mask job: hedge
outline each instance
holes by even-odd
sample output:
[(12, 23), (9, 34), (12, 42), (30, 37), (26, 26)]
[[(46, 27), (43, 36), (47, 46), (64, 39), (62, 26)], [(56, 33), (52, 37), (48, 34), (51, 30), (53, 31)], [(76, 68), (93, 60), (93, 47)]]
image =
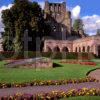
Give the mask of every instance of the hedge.
[[(71, 52), (67, 53), (63, 52), (52, 52), (54, 53), (50, 52), (37, 52), (29, 51), (19, 52), (21, 53), (16, 52), (16, 53), (12, 51), (8, 52), (7, 51), (5, 52), (0, 52), (0, 58), (1, 60), (8, 59), (15, 59), (30, 58), (41, 57), (45, 57), (55, 59), (78, 59), (83, 60), (81, 59), (85, 60), (89, 60), (94, 57), (93, 54), (83, 53), (79, 53)], [(88, 56), (89, 55), (91, 56)]]

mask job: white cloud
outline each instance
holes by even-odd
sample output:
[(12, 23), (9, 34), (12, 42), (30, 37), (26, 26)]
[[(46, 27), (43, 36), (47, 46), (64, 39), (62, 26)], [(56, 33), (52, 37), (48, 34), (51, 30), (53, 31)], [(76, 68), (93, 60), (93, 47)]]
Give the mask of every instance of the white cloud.
[[(90, 16), (83, 16), (82, 18), (84, 25), (85, 32), (90, 35), (95, 35), (98, 28), (99, 30), (100, 28), (100, 15), (96, 15), (94, 14)], [(78, 4), (76, 7), (75, 5), (75, 7), (71, 9), (72, 17), (74, 19), (78, 18), (80, 16), (81, 8)]]
[(8, 6), (4, 6), (0, 7), (0, 32), (3, 31), (3, 27), (5, 27), (3, 25), (1, 15), (2, 17), (2, 11), (8, 9), (10, 9), (11, 8), (13, 4), (9, 4)]
[(79, 5), (75, 6), (71, 11), (72, 15), (72, 17), (76, 19), (77, 18), (80, 16), (81, 7)]
[(43, 10), (44, 8), (45, 2), (39, 2), (39, 6), (40, 5)]
[(86, 30), (86, 34), (87, 33), (90, 35), (95, 35), (98, 28), (99, 30), (100, 28), (100, 16), (98, 15), (94, 15), (90, 16), (86, 16), (82, 17), (82, 18), (84, 25), (84, 29)]
[(0, 15), (2, 11), (6, 9), (10, 9), (11, 8), (13, 4), (9, 4), (8, 6), (4, 6), (0, 7)]

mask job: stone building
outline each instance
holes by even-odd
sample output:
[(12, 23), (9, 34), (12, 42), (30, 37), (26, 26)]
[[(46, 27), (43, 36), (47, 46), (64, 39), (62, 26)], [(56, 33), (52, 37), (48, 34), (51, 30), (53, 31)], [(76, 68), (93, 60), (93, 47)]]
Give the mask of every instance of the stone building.
[(72, 25), (71, 12), (66, 9), (66, 2), (58, 3), (50, 3), (47, 1), (45, 1), (45, 5), (44, 9), (45, 13), (44, 16), (46, 18), (50, 18), (48, 19), (52, 22), (51, 23), (52, 30), (50, 34), (51, 34), (51, 39), (45, 39), (44, 44), (44, 46), (43, 51), (46, 52), (51, 51), (53, 52), (55, 51), (64, 52), (62, 51), (67, 52), (90, 52), (96, 54), (98, 56), (100, 56), (100, 36), (86, 36), (83, 30), (80, 30), (76, 32), (73, 30)]
[(49, 52), (47, 51), (56, 52), (84, 52), (93, 53), (100, 57), (100, 36), (98, 36), (94, 35), (96, 36), (91, 36), (79, 39), (73, 40), (69, 41), (71, 40), (52, 40), (54, 39), (45, 40), (44, 45), (44, 52)]

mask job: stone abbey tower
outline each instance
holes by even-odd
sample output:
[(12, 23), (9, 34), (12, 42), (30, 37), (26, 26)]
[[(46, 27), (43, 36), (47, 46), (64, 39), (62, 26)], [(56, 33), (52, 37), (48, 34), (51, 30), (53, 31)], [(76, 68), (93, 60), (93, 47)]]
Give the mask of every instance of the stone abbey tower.
[(44, 8), (45, 16), (44, 14), (45, 19), (48, 18), (51, 23), (50, 24), (50, 25), (52, 29), (51, 36), (55, 39), (57, 39), (66, 40), (69, 35), (71, 35), (71, 29), (72, 25), (71, 12), (66, 9), (66, 2), (58, 3), (51, 3), (46, 0), (45, 3), (45, 7)]
[(50, 34), (51, 38), (47, 38), (44, 40), (44, 44), (43, 51), (46, 52), (85, 52), (92, 53), (100, 57), (100, 36), (94, 35), (96, 36), (87, 36), (84, 32), (84, 30), (74, 30), (72, 26), (71, 12), (66, 8), (66, 2), (58, 3), (51, 3), (46, 0), (45, 2), (44, 13), (44, 18), (48, 20), (49, 22), (50, 27), (51, 25), (51, 29), (52, 29)]

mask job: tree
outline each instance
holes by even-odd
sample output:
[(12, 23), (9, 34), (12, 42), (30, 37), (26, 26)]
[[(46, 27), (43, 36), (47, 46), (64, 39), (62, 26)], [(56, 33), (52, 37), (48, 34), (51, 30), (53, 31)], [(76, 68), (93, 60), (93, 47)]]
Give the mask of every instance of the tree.
[(77, 19), (74, 21), (73, 28), (73, 29), (77, 31), (80, 30), (84, 30), (83, 27), (84, 25), (82, 20), (81, 19)]
[(35, 45), (32, 45), (36, 43), (36, 37), (38, 37), (42, 38), (44, 34), (44, 20), (42, 11), (40, 7), (37, 2), (29, 2), (29, 0), (14, 0), (14, 2), (13, 6), (9, 9), (3, 11), (2, 13), (2, 17), (5, 28), (4, 27), (5, 32), (2, 34), (3, 40), (3, 47), (5, 51), (13, 51), (11, 50), (18, 51), (22, 51), (23, 49), (23, 45), (24, 47), (23, 43), (22, 38), (24, 35), (26, 28), (28, 31), (28, 35), (32, 37), (32, 40), (29, 48), (31, 48), (28, 50), (35, 50)]
[(100, 29), (97, 29), (97, 31), (96, 35), (100, 35)]

